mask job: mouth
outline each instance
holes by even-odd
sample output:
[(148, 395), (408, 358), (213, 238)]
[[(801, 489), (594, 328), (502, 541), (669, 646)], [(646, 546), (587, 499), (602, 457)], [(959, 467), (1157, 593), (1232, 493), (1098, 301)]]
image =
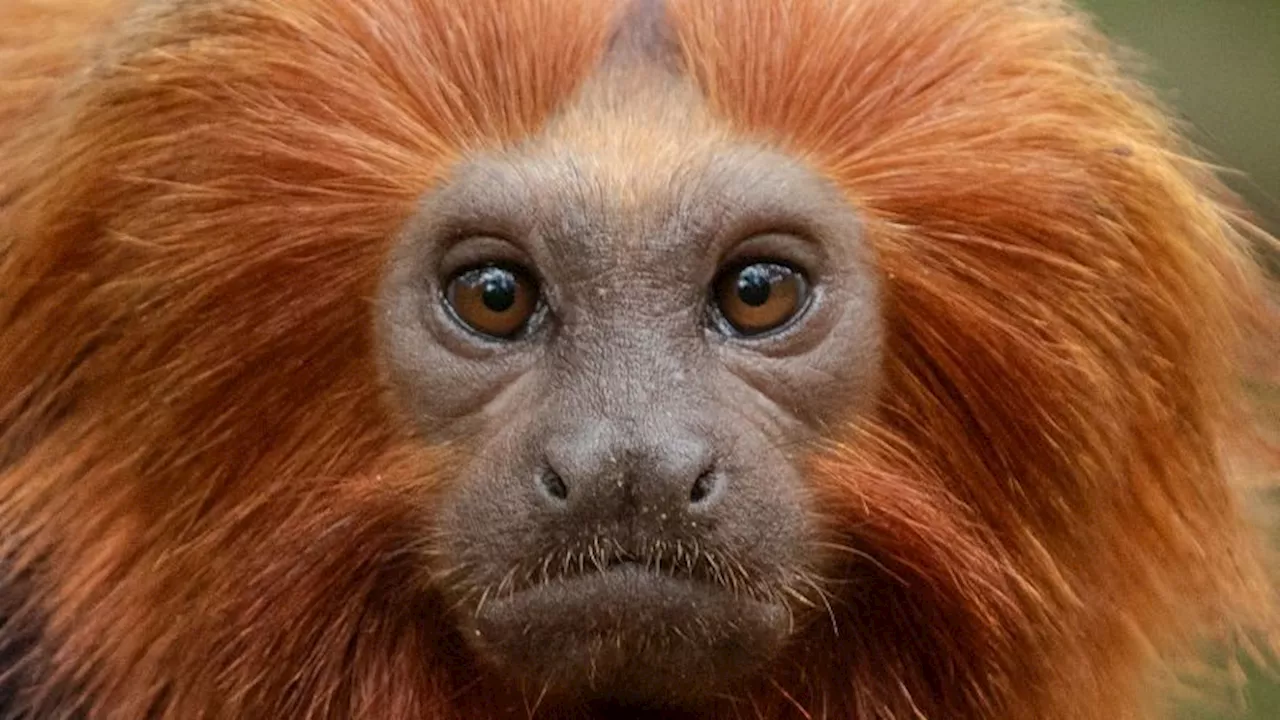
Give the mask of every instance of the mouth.
[(567, 573), (479, 606), (465, 634), (478, 653), (510, 675), (577, 697), (640, 702), (677, 701), (709, 696), (752, 673), (777, 653), (788, 634), (789, 616), (786, 606), (741, 592), (692, 572), (669, 572), (630, 557), (618, 557), (589, 570)]

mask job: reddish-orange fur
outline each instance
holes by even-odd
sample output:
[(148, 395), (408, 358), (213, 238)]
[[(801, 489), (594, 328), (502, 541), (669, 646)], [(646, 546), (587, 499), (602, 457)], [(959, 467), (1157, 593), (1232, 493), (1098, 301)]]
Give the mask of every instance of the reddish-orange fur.
[[(0, 19), (0, 343), (0, 544), (33, 593), (29, 619), (45, 624), (45, 641), (27, 668), (46, 681), (23, 701), (48, 713), (60, 693), (79, 692), (97, 718), (497, 718), (524, 700), (458, 660), (440, 613), (418, 589), (416, 516), (449, 471), (445, 452), (409, 441), (381, 402), (369, 331), (370, 303), (385, 253), (417, 200), (466, 150), (499, 145), (531, 135), (596, 66), (617, 7), (607, 0), (207, 0), (196, 3), (8, 0)], [(765, 679), (719, 711), (727, 717), (1091, 719), (1139, 717), (1151, 653), (1177, 651), (1198, 632), (1268, 615), (1268, 594), (1224, 476), (1223, 429), (1235, 413), (1234, 358), (1262, 286), (1213, 174), (1189, 157), (1159, 111), (1117, 75), (1092, 31), (1052, 0), (779, 0), (772, 2), (676, 1), (672, 15), (690, 70), (728, 126), (799, 154), (838, 182), (862, 211), (886, 284), (890, 334), (885, 401), (874, 418), (854, 421), (812, 458), (812, 481), (850, 545), (880, 537), (892, 577), (876, 606), (833, 600), (843, 633), (819, 625)], [(898, 603), (911, 603), (938, 620), (930, 627), (904, 626)]]

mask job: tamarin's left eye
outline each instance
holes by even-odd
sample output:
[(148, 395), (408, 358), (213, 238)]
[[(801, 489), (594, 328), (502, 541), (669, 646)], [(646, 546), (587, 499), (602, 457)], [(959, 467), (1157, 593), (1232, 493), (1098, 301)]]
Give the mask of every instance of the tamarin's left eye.
[(512, 267), (489, 265), (457, 273), (448, 283), (445, 294), (447, 303), (458, 320), (473, 331), (495, 338), (505, 339), (513, 337), (524, 328), (538, 307), (539, 292), (537, 284), (525, 270)]
[(714, 285), (715, 305), (720, 315), (735, 334), (748, 337), (761, 335), (781, 327), (800, 313), (804, 309), (809, 293), (809, 285), (804, 275), (790, 266), (772, 262), (757, 262), (733, 267), (719, 276)]

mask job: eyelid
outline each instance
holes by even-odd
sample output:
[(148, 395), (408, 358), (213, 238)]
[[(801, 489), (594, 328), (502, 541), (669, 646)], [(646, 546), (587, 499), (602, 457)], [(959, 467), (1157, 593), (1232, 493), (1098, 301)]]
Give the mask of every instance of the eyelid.
[(769, 263), (782, 265), (803, 273), (814, 283), (825, 263), (825, 256), (818, 241), (807, 235), (788, 232), (769, 231), (748, 236), (730, 247), (719, 257), (708, 282), (712, 282), (730, 268), (739, 268), (754, 263)]
[(443, 284), (457, 274), (489, 265), (497, 265), (522, 272), (541, 285), (544, 281), (531, 258), (516, 244), (499, 236), (489, 235), (469, 235), (450, 243), (441, 254), (437, 264), (436, 273)]

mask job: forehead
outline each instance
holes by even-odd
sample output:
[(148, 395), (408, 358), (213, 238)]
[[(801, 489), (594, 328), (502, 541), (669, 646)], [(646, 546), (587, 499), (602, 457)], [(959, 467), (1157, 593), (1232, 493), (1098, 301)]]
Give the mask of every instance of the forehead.
[(797, 160), (767, 147), (732, 138), (706, 114), (699, 96), (677, 80), (613, 76), (586, 89), (580, 99), (550, 123), (546, 130), (511, 151), (474, 156), (459, 166), (432, 206), (439, 220), (471, 230), (492, 229), (517, 239), (534, 239), (561, 264), (578, 264), (586, 269), (625, 261), (695, 262), (722, 235), (806, 230), (848, 210), (838, 189)]

